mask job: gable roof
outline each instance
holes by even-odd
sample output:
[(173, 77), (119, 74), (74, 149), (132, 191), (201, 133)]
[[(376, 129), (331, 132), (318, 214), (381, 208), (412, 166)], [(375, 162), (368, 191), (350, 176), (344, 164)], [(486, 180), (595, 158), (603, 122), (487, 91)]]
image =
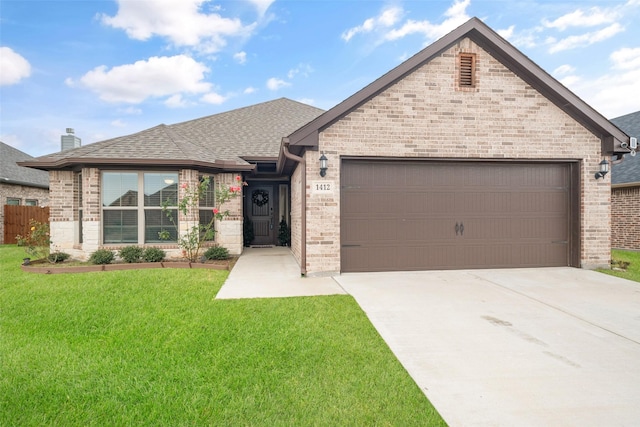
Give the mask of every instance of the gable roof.
[(131, 167), (150, 165), (160, 167), (193, 167), (214, 170), (251, 170), (254, 166), (246, 160), (267, 159), (275, 160), (278, 156), (281, 138), (318, 116), (324, 110), (284, 98), (274, 100), (172, 125), (162, 124), (137, 133), (87, 145), (82, 147), (37, 158), (21, 164), (26, 166), (47, 170), (91, 165)]
[(48, 173), (30, 168), (20, 166), (16, 163), (32, 159), (33, 157), (23, 152), (0, 141), (0, 183), (5, 183), (28, 186), (49, 189), (49, 178)]
[[(611, 179), (612, 185), (623, 184), (632, 184), (640, 185), (640, 154), (633, 157), (629, 155), (625, 155), (623, 161), (612, 165)], [(635, 137), (640, 141), (640, 111), (611, 119), (611, 122), (627, 133), (630, 137)]]
[[(542, 94), (595, 135), (600, 137), (603, 144), (603, 152), (609, 153), (628, 152), (620, 147), (621, 142), (630, 140), (628, 136), (537, 65), (480, 20), (475, 17), (435, 42), (350, 97), (283, 139), (283, 144), (288, 144), (292, 153), (299, 154), (306, 146), (317, 147), (319, 132), (434, 58), (462, 39), (469, 38)], [(284, 162), (284, 156), (281, 152), (280, 160)]]

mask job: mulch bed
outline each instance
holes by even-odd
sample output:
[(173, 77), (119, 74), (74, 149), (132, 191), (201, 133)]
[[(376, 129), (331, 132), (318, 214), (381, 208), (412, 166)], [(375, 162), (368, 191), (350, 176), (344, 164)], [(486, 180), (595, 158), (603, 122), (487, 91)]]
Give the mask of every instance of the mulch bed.
[(174, 260), (152, 263), (143, 262), (139, 263), (117, 263), (101, 265), (85, 264), (81, 264), (72, 261), (53, 264), (43, 260), (32, 261), (29, 265), (21, 265), (21, 269), (26, 272), (44, 274), (78, 273), (102, 271), (134, 270), (156, 268), (195, 268), (202, 269), (231, 270), (237, 261), (237, 257), (233, 257), (228, 260), (208, 260), (203, 263), (199, 262), (194, 263), (186, 261)]

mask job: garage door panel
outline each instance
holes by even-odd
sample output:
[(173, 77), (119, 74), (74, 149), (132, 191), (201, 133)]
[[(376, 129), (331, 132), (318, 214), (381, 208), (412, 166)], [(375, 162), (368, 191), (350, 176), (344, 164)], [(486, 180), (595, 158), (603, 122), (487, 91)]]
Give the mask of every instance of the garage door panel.
[[(548, 266), (569, 265), (570, 231), (570, 194), (571, 181), (569, 164), (538, 164), (427, 162), (369, 161), (347, 161), (343, 163), (341, 206), (342, 271), (369, 271)], [(459, 233), (454, 232), (458, 223)]]

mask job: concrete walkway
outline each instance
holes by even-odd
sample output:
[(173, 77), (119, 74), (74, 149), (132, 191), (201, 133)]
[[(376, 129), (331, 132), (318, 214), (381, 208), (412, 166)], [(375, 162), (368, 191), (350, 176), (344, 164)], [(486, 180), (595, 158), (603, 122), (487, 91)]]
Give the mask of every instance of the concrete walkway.
[(216, 299), (265, 298), (290, 297), (342, 294), (347, 294), (332, 277), (303, 278), (300, 274), (300, 268), (293, 257), (289, 248), (283, 247), (274, 247), (272, 248), (246, 248), (234, 267), (225, 283), (217, 294)]

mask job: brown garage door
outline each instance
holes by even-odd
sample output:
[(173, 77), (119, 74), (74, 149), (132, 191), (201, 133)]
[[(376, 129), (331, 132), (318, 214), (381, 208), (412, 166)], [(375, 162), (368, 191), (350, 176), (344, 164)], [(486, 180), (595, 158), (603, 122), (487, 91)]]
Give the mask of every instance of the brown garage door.
[(572, 222), (571, 193), (572, 175), (575, 165), (564, 163), (512, 163), (343, 160), (341, 175), (341, 267), (343, 272), (518, 267), (565, 266), (572, 264)]

